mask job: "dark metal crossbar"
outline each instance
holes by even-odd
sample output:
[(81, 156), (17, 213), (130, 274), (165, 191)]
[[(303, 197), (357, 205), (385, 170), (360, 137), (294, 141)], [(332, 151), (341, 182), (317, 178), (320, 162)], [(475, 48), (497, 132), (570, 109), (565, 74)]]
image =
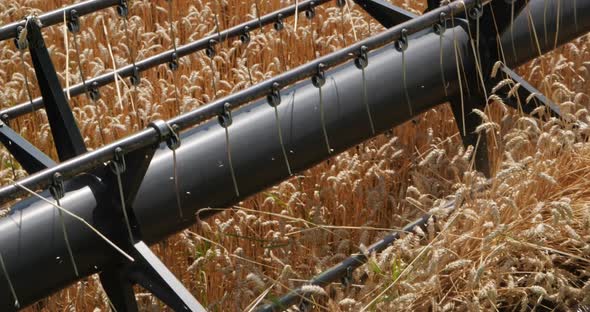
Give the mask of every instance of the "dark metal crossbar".
[[(298, 5), (292, 5), (279, 10), (241, 24), (235, 26), (223, 31), (205, 37), (185, 45), (179, 47), (175, 50), (171, 49), (138, 62), (134, 65), (130, 64), (120, 68), (115, 71), (87, 80), (85, 84), (81, 83), (73, 86), (68, 89), (63, 89), (64, 93), (68, 93), (73, 97), (86, 93), (86, 88), (99, 88), (114, 82), (116, 75), (123, 78), (133, 77), (134, 74), (143, 72), (160, 65), (175, 61), (179, 58), (210, 48), (213, 42), (216, 44), (240, 37), (246, 33), (274, 23), (281, 22), (285, 18), (292, 16), (297, 12), (301, 12), (307, 9), (321, 5), (330, 0), (308, 0), (300, 2)], [(1, 118), (6, 121), (33, 112), (43, 107), (43, 99), (39, 97), (30, 102), (21, 103), (0, 112)]]
[[(78, 16), (83, 16), (120, 4), (122, 0), (90, 0), (75, 4), (43, 14), (38, 17), (43, 27), (49, 27), (63, 22), (64, 12), (68, 17), (71, 10), (75, 10)], [(7, 25), (0, 27), (0, 41), (16, 38), (20, 27), (21, 29), (25, 27), (25, 20), (11, 23)]]

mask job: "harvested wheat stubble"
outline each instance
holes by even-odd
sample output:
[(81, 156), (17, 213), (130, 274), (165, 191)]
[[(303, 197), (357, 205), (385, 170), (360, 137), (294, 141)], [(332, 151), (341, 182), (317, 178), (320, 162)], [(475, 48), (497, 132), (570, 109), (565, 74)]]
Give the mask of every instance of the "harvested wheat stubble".
[[(470, 168), (471, 150), (462, 150), (451, 111), (445, 106), (427, 112), (416, 120), (319, 165), (220, 214), (153, 247), (160, 257), (205, 306), (214, 311), (238, 311), (246, 309), (263, 293), (270, 299), (300, 285), (303, 281), (358, 251), (357, 245), (368, 246), (386, 232), (400, 227), (427, 211), (438, 215), (441, 223), (431, 224), (427, 233), (410, 233), (354, 273), (354, 284), (344, 290), (338, 285), (308, 289), (317, 303), (317, 310), (356, 311), (368, 306), (379, 311), (412, 310), (492, 310), (496, 308), (515, 310), (541, 309), (549, 305), (565, 311), (589, 304), (588, 263), (590, 259), (590, 207), (588, 130), (590, 97), (590, 37), (584, 37), (522, 67), (519, 72), (560, 106), (567, 115), (566, 120), (540, 121), (494, 104), (485, 117), (490, 121), (480, 130), (498, 143), (490, 146), (496, 177), (485, 192), (472, 192), (485, 180)], [(350, 2), (352, 8), (343, 12), (335, 6), (318, 7), (316, 18), (310, 22), (301, 15), (295, 32), (293, 19), (286, 21), (286, 31), (278, 34), (268, 28), (254, 34), (248, 51), (237, 42), (224, 44), (211, 64), (201, 53), (182, 60), (176, 79), (180, 91), (180, 111), (186, 111), (249, 85), (262, 80), (374, 33), (382, 29)], [(141, 129), (148, 121), (176, 115), (175, 92), (170, 72), (164, 67), (145, 73), (136, 91), (128, 84), (122, 85), (120, 106), (113, 86), (103, 88), (97, 107), (81, 96), (71, 102), (88, 146), (96, 147)], [(128, 63), (129, 48), (141, 60), (171, 47), (168, 23), (168, 9), (166, 1), (132, 1), (129, 30), (134, 47), (127, 46), (123, 26), (113, 9), (84, 18), (79, 41), (86, 77), (105, 73), (113, 67), (107, 43), (111, 44), (117, 67)], [(201, 37), (213, 31), (217, 14), (220, 29), (254, 18), (259, 12), (266, 13), (296, 1), (209, 1), (175, 1), (172, 17), (180, 44)], [(109, 311), (108, 302), (95, 275), (31, 307), (29, 311)], [(0, 74), (0, 106), (4, 108), (28, 100), (20, 57), (10, 41), (0, 44), (2, 67)], [(56, 157), (45, 114), (41, 112), (17, 120), (16, 128), (35, 145)], [(62, 28), (55, 26), (44, 31), (64, 86), (66, 67), (70, 67), (70, 84), (81, 81), (72, 49), (68, 65)], [(66, 1), (23, 1), (0, 3), (0, 18), (5, 24), (35, 11), (41, 12), (65, 5)], [(25, 173), (14, 167), (8, 153), (1, 149), (0, 176), (2, 184)], [(149, 294), (138, 295), (143, 311), (161, 311), (163, 306)], [(458, 203), (452, 216), (440, 215), (439, 202), (450, 194)], [(39, 96), (29, 58), (25, 54), (27, 73), (33, 96)], [(423, 11), (426, 3), (413, 1), (395, 3), (415, 12)], [(108, 36), (101, 29), (104, 20)], [(583, 127), (572, 127), (575, 121)]]

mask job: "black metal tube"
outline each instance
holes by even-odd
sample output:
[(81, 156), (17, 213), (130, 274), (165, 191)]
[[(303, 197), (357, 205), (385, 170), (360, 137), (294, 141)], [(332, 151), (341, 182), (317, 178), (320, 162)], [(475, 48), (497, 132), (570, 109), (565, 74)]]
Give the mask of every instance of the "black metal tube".
[[(358, 253), (352, 255), (336, 265), (314, 277), (309, 281), (309, 285), (317, 285), (323, 287), (329, 284), (340, 280), (365, 263), (368, 259), (366, 255), (362, 253)], [(391, 233), (387, 235), (382, 239), (367, 248), (367, 254), (380, 253), (399, 239), (401, 234), (413, 232), (418, 228), (425, 229), (431, 216), (427, 214), (417, 220), (407, 225), (403, 229)], [(257, 311), (260, 312), (273, 312), (284, 311), (293, 305), (306, 300), (306, 294), (301, 288), (297, 288), (270, 304), (261, 306)]]
[[(64, 12), (68, 13), (72, 10), (76, 10), (78, 16), (83, 16), (119, 4), (121, 0), (88, 0), (46, 13), (39, 16), (41, 22), (43, 27), (46, 27), (62, 23), (64, 18)], [(0, 27), (0, 41), (16, 38), (18, 29), (25, 26), (25, 20), (11, 23)]]
[[(273, 109), (262, 99), (235, 112), (233, 125), (228, 127), (234, 167), (241, 196), (236, 198), (228, 165), (224, 129), (214, 122), (210, 122), (183, 133), (182, 146), (176, 151), (179, 191), (184, 216), (192, 216), (205, 207), (226, 207), (288, 177), (277, 135)], [(298, 83), (281, 91), (283, 103), (278, 107), (282, 130), (290, 163), (294, 172), (303, 170), (372, 136), (363, 103), (361, 73), (353, 64), (344, 64), (326, 72), (326, 84), (322, 87), (328, 136), (334, 152), (329, 155), (323, 136), (319, 114), (318, 89), (308, 81)], [(0, 220), (0, 252), (6, 265), (8, 276), (0, 272), (0, 309), (9, 309), (13, 302), (7, 281), (11, 281), (22, 305), (27, 305), (77, 280), (69, 262), (56, 210), (51, 205), (31, 197), (16, 204), (11, 215)], [(152, 160), (133, 207), (146, 243), (153, 243), (192, 224), (196, 220), (178, 218), (175, 184), (170, 178), (173, 174), (172, 153), (163, 145)], [(369, 65), (366, 69), (368, 102), (374, 115), (374, 123), (379, 133), (404, 122), (412, 117), (403, 99), (401, 55), (390, 44), (369, 53)], [(411, 40), (406, 55), (409, 92), (416, 114), (438, 105), (444, 97), (439, 61), (438, 36), (429, 32)], [(63, 206), (79, 215), (108, 234), (118, 221), (108, 217), (111, 196), (103, 184), (104, 178), (83, 175), (69, 180), (68, 191), (62, 202)], [(70, 241), (81, 277), (98, 271), (121, 258), (109, 246), (73, 219), (66, 217), (66, 227), (71, 234)], [(453, 30), (467, 70), (473, 69), (468, 36), (462, 27), (449, 29), (444, 41), (444, 73), (449, 85), (448, 94), (456, 94), (458, 89), (453, 49)], [(58, 171), (65, 169), (79, 173), (90, 168), (89, 163), (110, 158), (118, 142), (76, 160), (63, 163)], [(136, 148), (148, 141), (152, 144), (158, 141), (156, 130), (145, 130), (123, 141), (125, 145)], [(581, 3), (577, 11), (578, 16), (590, 16), (590, 5)], [(49, 171), (34, 176), (27, 183), (42, 183), (37, 180)], [(515, 35), (529, 32), (528, 27), (515, 28)], [(564, 19), (573, 16), (572, 10), (562, 10)], [(559, 44), (572, 39), (564, 36), (559, 38)], [(544, 12), (535, 10), (531, 14), (536, 17)], [(529, 51), (527, 60), (536, 56), (533, 51)], [(204, 219), (213, 212), (206, 212), (199, 215)], [(86, 168), (77, 172), (76, 165), (82, 165)], [(587, 32), (589, 28), (579, 30), (578, 35)], [(575, 0), (561, 0), (562, 4)]]
[[(459, 14), (464, 11), (463, 2), (469, 10), (478, 0), (466, 0), (462, 2), (454, 2), (424, 15), (338, 51), (332, 53), (253, 86), (171, 119), (167, 123), (176, 125), (182, 130), (193, 126), (223, 113), (226, 103), (235, 108), (254, 100), (266, 96), (272, 89), (275, 82), (282, 86), (287, 86), (300, 80), (314, 75), (317, 71), (319, 64), (323, 64), (327, 68), (333, 67), (353, 58), (357, 55), (363, 46), (371, 50), (392, 42), (400, 38), (403, 30), (410, 36), (427, 29), (439, 21), (440, 14), (444, 12), (448, 16)], [(95, 151), (70, 160), (59, 165), (32, 175), (19, 181), (23, 185), (29, 188), (34, 189), (47, 187), (51, 179), (56, 172), (61, 173), (65, 179), (84, 172), (100, 163), (111, 160), (117, 147), (121, 148), (126, 152), (147, 146), (158, 140), (156, 131), (148, 128), (131, 136), (103, 147)], [(10, 185), (0, 188), (0, 205), (12, 199), (27, 194), (21, 189), (14, 185)], [(449, 56), (449, 60), (455, 59)]]
[[(219, 33), (213, 34), (177, 48), (176, 54), (178, 58), (184, 57), (208, 48), (212, 39), (219, 43), (236, 38), (243, 34), (245, 29), (255, 30), (273, 23), (277, 21), (279, 15), (285, 18), (292, 16), (298, 11), (300, 12), (312, 6), (315, 7), (324, 4), (330, 0), (308, 0), (300, 2), (298, 5), (292, 5), (268, 14), (252, 20), (230, 28)], [(10, 120), (23, 115), (30, 113), (43, 107), (43, 99), (39, 97), (30, 102), (26, 102), (18, 104), (4, 110), (0, 111), (0, 116), (5, 120)], [(134, 68), (132, 64), (119, 68), (115, 71), (104, 74), (86, 81), (86, 86), (101, 87), (114, 82), (115, 78), (115, 74), (123, 78), (131, 77), (134, 73)], [(173, 61), (175, 51), (172, 49), (135, 63), (136, 68), (140, 73), (163, 64)], [(76, 96), (86, 93), (85, 85), (81, 83), (73, 86), (68, 89), (64, 89), (64, 92), (69, 92), (70, 96)]]

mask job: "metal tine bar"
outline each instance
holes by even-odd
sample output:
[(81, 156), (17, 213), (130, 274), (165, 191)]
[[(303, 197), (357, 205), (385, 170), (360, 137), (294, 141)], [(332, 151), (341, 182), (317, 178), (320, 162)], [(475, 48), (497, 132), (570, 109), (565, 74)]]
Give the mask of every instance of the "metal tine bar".
[(56, 164), (53, 160), (13, 130), (6, 124), (4, 124), (0, 119), (0, 141), (7, 149), (10, 153), (21, 165), (29, 174), (35, 173), (42, 170), (55, 166)]
[[(287, 17), (294, 15), (297, 10), (301, 11), (311, 6), (320, 6), (330, 0), (301, 1), (298, 6), (292, 5), (266, 15), (219, 32), (200, 39), (191, 43), (173, 49), (145, 59), (136, 63), (135, 66), (129, 65), (119, 68), (113, 72), (107, 73), (89, 80), (86, 83), (94, 88), (105, 86), (115, 81), (115, 74), (122, 78), (126, 78), (132, 76), (136, 67), (139, 73), (163, 64), (172, 62), (174, 60), (209, 48), (213, 39), (217, 43), (238, 37), (241, 35), (246, 27), (251, 30), (257, 29), (272, 24)], [(6, 116), (5, 119), (12, 119), (30, 113), (43, 107), (43, 102), (42, 98), (36, 98), (30, 103), (21, 103), (0, 112), (0, 116)], [(77, 84), (64, 91), (64, 93), (69, 92), (70, 96), (74, 97), (85, 93), (85, 88), (83, 84)]]
[[(64, 12), (68, 12), (75, 9), (79, 16), (87, 15), (119, 4), (119, 0), (89, 0), (72, 5), (43, 14), (38, 17), (44, 27), (46, 27), (62, 23)], [(14, 22), (10, 24), (0, 27), (0, 41), (15, 38), (18, 32), (18, 27), (25, 27), (25, 20), (22, 21)]]
[(129, 22), (129, 9), (128, 4), (126, 0), (121, 0), (119, 5), (117, 7), (117, 12), (121, 19), (123, 23), (124, 32), (125, 34), (125, 38), (129, 54), (128, 56), (130, 61), (133, 68), (131, 78), (131, 82), (134, 88), (137, 89), (137, 85), (139, 85), (140, 81), (139, 73), (137, 69), (136, 62), (136, 56), (133, 52), (133, 46), (130, 41), (130, 36), (128, 24)]
[[(408, 36), (424, 29), (432, 26), (439, 21), (440, 13), (445, 12), (449, 17), (464, 12), (464, 4), (469, 9), (475, 5), (478, 0), (465, 0), (460, 2), (453, 2), (421, 16), (340, 50), (322, 57), (248, 88), (240, 91), (176, 117), (167, 121), (173, 126), (177, 126), (179, 131), (186, 129), (223, 113), (227, 102), (233, 109), (258, 98), (266, 96), (275, 82), (285, 86), (306, 78), (316, 73), (319, 63), (325, 64), (327, 68), (333, 67), (354, 58), (363, 45), (370, 50), (378, 48), (399, 39), (404, 28), (408, 31)], [(62, 163), (52, 168), (30, 176), (19, 181), (21, 185), (31, 189), (37, 189), (47, 186), (53, 174), (58, 171), (68, 178), (89, 170), (104, 162), (112, 160), (115, 148), (120, 147), (127, 151), (132, 151), (162, 141), (157, 132), (154, 128), (147, 128), (132, 135), (103, 147)], [(26, 193), (16, 185), (8, 185), (0, 189), (0, 205)], [(293, 5), (290, 10), (296, 10)]]
[[(563, 117), (559, 106), (544, 95), (525, 79), (503, 64), (501, 64), (500, 71), (507, 77), (514, 81), (514, 83), (519, 85), (518, 89), (513, 99), (508, 94), (514, 85), (506, 86), (497, 91), (496, 94), (500, 91), (506, 91), (501, 95), (504, 103), (516, 109), (522, 109), (524, 113), (529, 114), (533, 112), (539, 105), (536, 105), (537, 101), (547, 108), (551, 116), (558, 117)], [(499, 78), (493, 82), (498, 82)]]
[[(352, 271), (363, 265), (368, 259), (367, 255), (381, 252), (398, 240), (402, 233), (409, 233), (414, 231), (418, 228), (425, 230), (428, 223), (432, 216), (427, 214), (417, 220), (407, 225), (402, 229), (398, 231), (392, 232), (376, 243), (367, 248), (367, 253), (357, 253), (352, 255), (340, 263), (312, 278), (306, 285), (317, 285), (323, 287), (333, 282), (340, 280), (344, 286), (352, 282)], [(272, 303), (261, 306), (257, 309), (257, 312), (274, 312), (283, 311), (298, 303), (306, 303), (310, 301), (300, 287), (275, 300)], [(454, 201), (450, 201), (443, 209), (452, 210), (454, 206)]]

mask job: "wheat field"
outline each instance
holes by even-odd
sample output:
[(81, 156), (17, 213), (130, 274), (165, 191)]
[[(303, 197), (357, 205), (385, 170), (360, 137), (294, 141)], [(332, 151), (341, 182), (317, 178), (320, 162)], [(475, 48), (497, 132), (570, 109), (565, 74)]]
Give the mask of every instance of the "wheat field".
[[(318, 311), (480, 311), (576, 310), (590, 304), (590, 180), (589, 112), (590, 106), (590, 36), (585, 36), (519, 68), (519, 73), (559, 105), (566, 114), (564, 120), (530, 118), (494, 102), (482, 116), (486, 122), (477, 130), (488, 138), (493, 175), (491, 182), (472, 169), (472, 149), (463, 149), (450, 108), (446, 104), (312, 168), (233, 207), (214, 208), (219, 214), (152, 247), (159, 257), (209, 311), (246, 311), (263, 297), (271, 301), (354, 253), (360, 252), (387, 233), (400, 228), (427, 212), (436, 216), (425, 232), (407, 233), (383, 253), (369, 255), (369, 262), (353, 273), (353, 283), (345, 288), (338, 282), (325, 287), (306, 287)], [(220, 44), (212, 61), (202, 51), (180, 60), (180, 69), (173, 73), (164, 65), (141, 74), (141, 83), (135, 88), (126, 80), (101, 89), (101, 99), (94, 104), (82, 95), (70, 101), (87, 146), (96, 148), (144, 128), (151, 120), (167, 118), (190, 110), (383, 30), (350, 0), (342, 10), (333, 2), (317, 8), (317, 16), (311, 21), (301, 15), (286, 20), (285, 30), (279, 33), (270, 26), (252, 33), (252, 43), (245, 49), (239, 41)], [(291, 4), (296, 0), (276, 0), (170, 1), (131, 1), (127, 30), (113, 8), (82, 18), (82, 29), (77, 37), (84, 76), (90, 78), (172, 48), (169, 19), (173, 21), (177, 46), (224, 29)], [(40, 95), (28, 52), (21, 55), (11, 41), (0, 43), (0, 108), (6, 108)], [(25, 311), (110, 311), (109, 302), (95, 275), (28, 307)], [(81, 82), (72, 33), (64, 37), (63, 26), (52, 26), (43, 31), (63, 86)], [(42, 110), (14, 121), (11, 126), (55, 160), (57, 156), (45, 114)], [(0, 20), (3, 25), (33, 13), (44, 12), (73, 3), (65, 0), (20, 0), (0, 2)], [(0, 179), (2, 186), (25, 175), (5, 149), (0, 149)], [(163, 311), (165, 307), (151, 295), (138, 288), (137, 295), (142, 311)], [(407, 0), (394, 3), (418, 14), (426, 8), (425, 1)], [(447, 200), (455, 200), (454, 210), (444, 209)]]

